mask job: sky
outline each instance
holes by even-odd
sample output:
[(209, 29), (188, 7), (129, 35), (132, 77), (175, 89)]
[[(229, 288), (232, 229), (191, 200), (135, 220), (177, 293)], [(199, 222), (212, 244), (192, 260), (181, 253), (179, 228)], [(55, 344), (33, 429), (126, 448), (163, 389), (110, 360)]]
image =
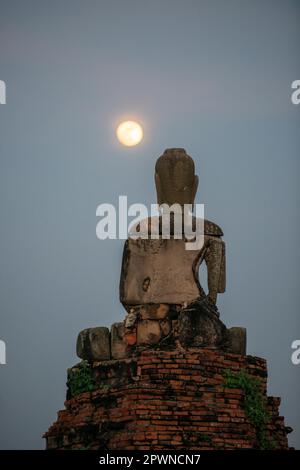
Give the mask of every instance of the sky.
[[(43, 449), (45, 444), (41, 436), (56, 419), (56, 412), (64, 406), (67, 368), (79, 361), (75, 353), (76, 338), (80, 330), (93, 326), (107, 326), (124, 319), (125, 312), (119, 301), (118, 292), (123, 240), (97, 240), (96, 235), (96, 209), (99, 203), (118, 204), (118, 195), (127, 195), (129, 203), (155, 204), (154, 167), (156, 159), (169, 147), (183, 147), (194, 159), (199, 180), (196, 202), (205, 203), (205, 216), (222, 226), (227, 252), (227, 291), (217, 300), (222, 320), (228, 326), (244, 326), (248, 330), (248, 354), (267, 358), (269, 374), (269, 395), (283, 397), (280, 412), (294, 431), (289, 437), (290, 445), (300, 448), (300, 367), (291, 363), (291, 342), (300, 338), (299, 291), (299, 190), (300, 108), (291, 103), (291, 83), (300, 78), (300, 2), (296, 0), (151, 0), (40, 0), (0, 0), (0, 79), (6, 82), (6, 105), (0, 105), (0, 339), (6, 342), (8, 364), (0, 366), (0, 449)], [(121, 146), (115, 135), (116, 125), (124, 119), (134, 119), (142, 124), (144, 131), (143, 143), (131, 148)]]

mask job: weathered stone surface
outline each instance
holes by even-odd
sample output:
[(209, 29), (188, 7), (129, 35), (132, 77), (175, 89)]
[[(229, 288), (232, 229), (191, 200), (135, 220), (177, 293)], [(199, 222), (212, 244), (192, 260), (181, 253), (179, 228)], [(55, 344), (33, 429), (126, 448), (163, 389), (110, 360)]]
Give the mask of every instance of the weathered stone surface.
[(153, 345), (158, 343), (161, 339), (162, 337), (162, 333), (159, 322), (155, 320), (140, 320), (137, 325), (137, 344)]
[[(130, 308), (130, 310), (125, 319), (124, 324), (124, 341), (127, 346), (152, 345), (159, 343), (164, 338), (170, 334), (171, 330), (171, 320), (174, 316), (176, 308), (173, 305), (171, 309), (168, 304), (147, 304), (145, 305), (138, 305)], [(134, 350), (132, 348), (127, 352), (132, 354)]]
[(205, 299), (201, 299), (190, 304), (180, 312), (178, 320), (178, 335), (180, 343), (185, 346), (202, 347), (222, 347), (222, 346), (226, 340), (226, 328), (219, 318), (217, 313), (214, 309), (213, 305)]
[[(207, 265), (208, 297), (215, 304), (217, 299), (217, 294), (225, 291), (225, 244), (221, 239), (222, 231), (215, 223), (194, 217), (190, 225), (201, 223), (200, 233), (203, 244), (193, 249), (186, 249), (186, 241), (182, 234), (182, 224), (175, 231), (175, 220), (182, 221), (182, 212), (181, 208), (183, 204), (193, 204), (199, 178), (195, 175), (193, 159), (183, 150), (175, 148), (166, 150), (156, 163), (155, 176), (158, 204), (170, 205), (177, 204), (176, 217), (173, 212), (173, 226), (170, 232), (170, 239), (163, 238), (162, 233), (166, 208), (162, 211), (162, 215), (141, 221), (137, 226), (135, 233), (136, 238), (129, 238), (126, 242), (124, 247), (122, 267), (120, 282), (120, 299), (127, 311), (132, 305), (151, 304), (165, 304), (184, 305), (200, 297), (205, 299), (206, 295), (200, 284), (198, 273), (200, 264), (205, 261)], [(149, 229), (156, 220), (158, 230), (156, 239), (149, 238)], [(142, 222), (147, 222), (144, 230)]]
[(129, 313), (126, 315), (124, 323), (125, 329), (132, 329), (135, 325), (137, 321), (139, 312), (139, 308), (135, 307), (131, 307)]
[(227, 342), (226, 349), (231, 352), (234, 353), (244, 355), (246, 354), (246, 329), (241, 327), (233, 327), (227, 330)]
[(78, 336), (76, 348), (77, 355), (82, 359), (88, 360), (90, 362), (94, 362), (105, 360), (109, 360), (111, 356), (110, 353), (110, 336), (109, 329), (105, 327), (95, 327), (86, 329), (80, 332)]
[(125, 330), (124, 326), (124, 322), (120, 322), (118, 323), (114, 323), (111, 328), (111, 336), (110, 334), (111, 342), (111, 355), (112, 359), (122, 359), (127, 357), (128, 353), (127, 349), (127, 345), (124, 339)]
[(167, 317), (170, 309), (169, 305), (165, 304), (157, 304), (159, 305), (153, 304), (149, 304), (151, 305), (142, 305), (140, 309), (140, 315), (141, 319), (145, 320), (148, 319), (155, 319), (153, 320), (163, 319)]
[(195, 173), (194, 161), (186, 152), (184, 148), (174, 148), (170, 149), (166, 149), (163, 155), (158, 158), (155, 168), (155, 180), (157, 195), (157, 201), (159, 205), (165, 203), (170, 205), (177, 203), (181, 205), (186, 204), (192, 204), (194, 201), (198, 185), (198, 177)]
[(225, 245), (219, 238), (205, 236), (204, 246), (199, 250), (187, 250), (185, 239), (159, 239), (155, 240), (133, 239), (129, 238), (125, 243), (123, 257), (123, 261), (120, 284), (120, 299), (124, 306), (147, 304), (180, 304), (189, 303), (197, 298), (206, 296), (199, 283), (199, 267), (203, 260), (207, 262), (209, 294), (210, 299), (215, 303), (218, 292), (225, 292)]
[(165, 318), (159, 322), (163, 338), (169, 335), (171, 331), (171, 321), (169, 319)]
[[(123, 258), (123, 263), (120, 287), (120, 294), (121, 302), (126, 305), (155, 304), (182, 304), (187, 301), (192, 301), (199, 296), (199, 288), (196, 281), (197, 271), (198, 268), (197, 263), (199, 252), (195, 250), (185, 250), (185, 240), (165, 240), (161, 239), (157, 240), (128, 239), (125, 244)], [(191, 268), (195, 264), (195, 271)]]

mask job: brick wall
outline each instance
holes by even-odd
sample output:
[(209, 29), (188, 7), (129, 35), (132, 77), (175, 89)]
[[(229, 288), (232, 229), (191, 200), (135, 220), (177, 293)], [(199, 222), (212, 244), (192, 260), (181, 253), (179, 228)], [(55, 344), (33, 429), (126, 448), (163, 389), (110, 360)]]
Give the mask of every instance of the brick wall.
[[(244, 406), (245, 392), (243, 388), (226, 388), (225, 371), (235, 374), (242, 370), (260, 381), (262, 393), (266, 396), (267, 378), (266, 360), (260, 358), (220, 352), (214, 349), (192, 349), (165, 351), (159, 350), (145, 350), (134, 358), (95, 363), (91, 366), (92, 390), (75, 394), (69, 388), (64, 410), (58, 412), (58, 418), (45, 435), (48, 449), (131, 449), (144, 450), (181, 449), (198, 450), (252, 448), (259, 447), (257, 430), (250, 421)], [(265, 397), (269, 417), (265, 430), (266, 439), (277, 449), (288, 449), (287, 434), (283, 417), (279, 416), (280, 398)]]

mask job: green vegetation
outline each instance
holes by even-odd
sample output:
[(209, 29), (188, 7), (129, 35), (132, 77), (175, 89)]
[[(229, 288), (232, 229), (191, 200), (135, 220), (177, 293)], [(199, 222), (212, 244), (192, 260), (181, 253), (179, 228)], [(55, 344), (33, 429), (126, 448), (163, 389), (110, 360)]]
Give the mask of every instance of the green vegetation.
[(92, 376), (92, 371), (91, 367), (87, 361), (83, 361), (75, 368), (68, 370), (67, 385), (69, 389), (72, 396), (85, 392), (89, 391), (93, 391), (95, 388), (95, 382)]
[(267, 435), (266, 427), (270, 419), (270, 418), (267, 408), (267, 397), (263, 394), (260, 381), (257, 378), (253, 377), (243, 370), (234, 374), (229, 370), (224, 373), (225, 387), (230, 388), (238, 388), (243, 390), (245, 395), (244, 398), (244, 406), (245, 412), (250, 422), (255, 427), (257, 440), (260, 449), (265, 450), (275, 449), (275, 442), (269, 439)]

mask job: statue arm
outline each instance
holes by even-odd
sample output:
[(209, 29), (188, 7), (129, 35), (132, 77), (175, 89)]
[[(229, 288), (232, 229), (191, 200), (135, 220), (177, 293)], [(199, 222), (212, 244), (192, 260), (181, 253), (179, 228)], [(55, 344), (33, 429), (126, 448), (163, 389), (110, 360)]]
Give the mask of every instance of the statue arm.
[(221, 240), (222, 246), (222, 255), (220, 273), (219, 284), (218, 293), (224, 293), (226, 289), (226, 256), (225, 243), (222, 241)]
[(207, 267), (208, 296), (210, 300), (215, 304), (217, 299), (217, 294), (225, 291), (225, 243), (218, 237), (209, 237), (208, 246), (204, 257)]

